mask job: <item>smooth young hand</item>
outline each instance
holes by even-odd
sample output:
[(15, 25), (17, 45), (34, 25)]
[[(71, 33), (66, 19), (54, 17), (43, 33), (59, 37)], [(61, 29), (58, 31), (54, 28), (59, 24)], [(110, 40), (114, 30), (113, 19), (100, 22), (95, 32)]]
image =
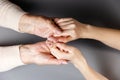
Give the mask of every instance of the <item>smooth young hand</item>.
[(66, 45), (62, 43), (56, 43), (55, 45), (53, 44), (54, 45), (50, 44), (49, 42), (49, 45), (51, 45), (51, 52), (56, 58), (61, 59), (66, 59), (71, 61), (77, 69), (80, 69), (78, 70), (82, 73), (86, 80), (108, 80), (106, 77), (97, 72), (88, 65), (85, 59), (81, 53), (78, 49), (71, 46)]
[(51, 42), (47, 42), (47, 43), (50, 47), (51, 54), (53, 55), (58, 59), (62, 59), (69, 60), (74, 64), (79, 61), (76, 60), (78, 60), (82, 63), (86, 62), (85, 61), (84, 57), (83, 56), (80, 51), (76, 48), (71, 46), (69, 46), (63, 43), (59, 43), (53, 44)]
[(59, 27), (64, 31), (60, 34), (56, 34), (48, 39), (51, 41), (62, 42), (68, 42), (76, 39), (83, 38), (83, 37), (86, 33), (85, 32), (87, 29), (86, 30), (87, 26), (88, 25), (79, 22), (76, 20), (72, 18), (65, 18), (57, 19), (56, 17), (55, 21), (57, 25), (58, 23)]

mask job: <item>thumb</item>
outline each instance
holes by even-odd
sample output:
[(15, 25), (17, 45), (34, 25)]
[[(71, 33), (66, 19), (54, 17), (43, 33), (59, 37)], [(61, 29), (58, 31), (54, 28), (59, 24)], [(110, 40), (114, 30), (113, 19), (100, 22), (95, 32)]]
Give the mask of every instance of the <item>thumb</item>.
[(61, 34), (62, 33), (62, 29), (55, 23), (53, 19), (51, 19), (51, 27), (50, 27), (53, 31), (54, 34)]
[(52, 55), (56, 57), (58, 59), (65, 59), (65, 53), (59, 50), (55, 47), (52, 47), (54, 48), (50, 48), (52, 49), (50, 50)]

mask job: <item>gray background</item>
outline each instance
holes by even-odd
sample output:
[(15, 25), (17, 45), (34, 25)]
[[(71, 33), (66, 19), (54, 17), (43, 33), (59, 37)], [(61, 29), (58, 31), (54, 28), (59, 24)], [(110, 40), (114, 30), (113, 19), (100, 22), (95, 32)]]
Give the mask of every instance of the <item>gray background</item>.
[[(119, 29), (120, 23), (120, 0), (10, 0), (23, 8), (22, 9), (33, 14), (39, 15), (43, 15), (51, 17), (72, 17), (82, 22), (105, 27), (115, 28)], [(80, 49), (83, 53), (89, 64), (93, 68), (97, 71), (109, 78), (111, 80), (120, 80), (120, 75), (119, 77), (120, 71), (120, 61), (120, 52), (105, 45), (100, 42), (94, 40), (84, 39), (78, 39), (80, 40), (76, 40), (69, 43), (68, 44), (72, 45)], [(53, 65), (47, 66), (28, 65), (15, 68), (9, 71), (0, 73), (0, 80), (84, 80), (83, 76), (81, 74), (73, 65), (69, 63), (68, 65), (54, 66)], [(39, 37), (32, 35), (19, 33), (12, 30), (7, 29), (3, 28), (0, 28), (0, 45), (3, 46), (19, 44), (35, 43), (36, 42), (46, 40)]]

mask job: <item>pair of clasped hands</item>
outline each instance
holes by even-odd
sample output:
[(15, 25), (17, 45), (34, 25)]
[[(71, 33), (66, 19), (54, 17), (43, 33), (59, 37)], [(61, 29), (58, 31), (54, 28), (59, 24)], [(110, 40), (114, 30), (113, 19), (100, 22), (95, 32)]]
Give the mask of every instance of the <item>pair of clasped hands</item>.
[[(22, 60), (24, 64), (31, 64), (44, 65), (53, 64), (58, 65), (63, 64), (67, 64), (69, 60), (82, 74), (83, 74), (86, 80), (108, 80), (107, 78), (98, 73), (88, 65), (86, 60), (82, 54), (81, 51), (74, 47), (65, 44), (68, 42), (79, 38), (87, 38), (91, 36), (89, 33), (93, 34), (91, 33), (94, 31), (88, 31), (91, 30), (91, 25), (81, 23), (76, 20), (72, 18), (57, 18), (51, 19), (46, 17), (40, 16), (36, 16), (25, 14), (27, 15), (22, 16), (21, 20), (20, 18), (19, 28), (20, 32), (22, 32), (36, 35), (47, 39), (46, 41), (40, 42), (34, 44), (22, 45), (20, 47), (20, 52), (21, 60)], [(95, 30), (99, 30), (100, 29), (97, 29)], [(95, 26), (94, 28), (96, 28)], [(102, 31), (98, 31), (100, 32)], [(102, 39), (101, 37), (100, 39)]]
[(77, 48), (64, 44), (66, 43), (73, 40), (80, 38), (82, 38), (84, 30), (86, 25), (81, 23), (76, 20), (72, 18), (57, 18), (51, 19), (46, 17), (40, 16), (35, 16), (27, 14), (25, 14), (21, 19), (19, 25), (19, 30), (22, 32), (33, 34), (47, 39), (46, 41), (40, 42), (34, 44), (22, 45), (20, 46), (21, 60), (26, 64), (30, 64), (34, 63), (39, 65), (56, 64), (56, 65), (63, 64), (67, 64), (69, 60), (70, 61), (74, 64), (79, 60), (79, 61), (84, 63), (84, 58), (79, 50)]

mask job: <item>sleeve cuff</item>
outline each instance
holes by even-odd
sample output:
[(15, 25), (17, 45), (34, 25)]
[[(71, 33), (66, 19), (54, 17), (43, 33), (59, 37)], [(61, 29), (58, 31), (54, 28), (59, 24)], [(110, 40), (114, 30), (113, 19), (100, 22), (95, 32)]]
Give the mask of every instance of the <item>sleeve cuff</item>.
[(9, 47), (1, 47), (0, 50), (0, 65), (1, 63), (0, 67), (0, 71), (5, 71), (9, 70), (18, 66), (24, 65), (25, 64), (21, 61), (20, 56), (19, 50), (19, 46), (13, 46)]
[(0, 22), (0, 26), (12, 29), (16, 31), (19, 31), (18, 25), (21, 17), (25, 14), (27, 13), (25, 12), (21, 9), (21, 8), (14, 4), (6, 0), (1, 0), (0, 3), (0, 19), (1, 17)]

